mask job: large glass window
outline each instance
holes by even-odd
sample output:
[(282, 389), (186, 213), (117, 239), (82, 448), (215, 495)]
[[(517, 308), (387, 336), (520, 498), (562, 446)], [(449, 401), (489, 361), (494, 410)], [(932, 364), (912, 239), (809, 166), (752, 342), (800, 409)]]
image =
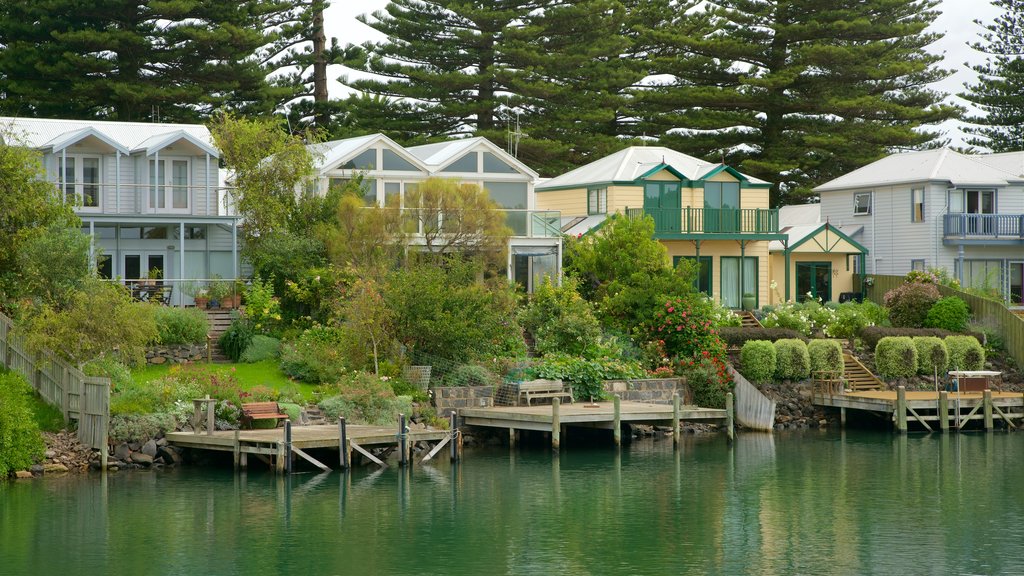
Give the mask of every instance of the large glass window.
[(416, 166), (406, 160), (390, 149), (382, 149), (382, 159), (383, 169), (389, 171), (411, 171), (415, 172), (420, 170)]
[(644, 211), (655, 219), (655, 231), (660, 232), (680, 232), (682, 217), (680, 191), (680, 182), (651, 181), (644, 184)]
[(503, 208), (523, 210), (527, 208), (527, 184), (523, 182), (484, 182), (484, 187), (488, 192), (490, 198)]
[(489, 152), (483, 152), (483, 172), (488, 173), (518, 173), (518, 171), (510, 165), (501, 160), (495, 155)]
[(441, 172), (467, 172), (474, 173), (478, 172), (478, 161), (476, 152), (471, 152), (456, 160), (441, 170)]
[(741, 308), (743, 294), (751, 294), (758, 297), (758, 257), (744, 257), (741, 270), (740, 257), (728, 257), (722, 256), (720, 260), (720, 266), (721, 274), (720, 281), (721, 301), (722, 305), (731, 308)]
[(823, 303), (831, 300), (831, 264), (827, 262), (797, 262), (796, 267), (796, 273), (797, 301), (804, 301), (808, 299), (820, 299)]
[(376, 170), (376, 149), (368, 149), (349, 160), (341, 166), (343, 168), (361, 170)]
[[(963, 281), (964, 286), (975, 289), (987, 294), (996, 295), (1003, 293), (1002, 260), (964, 260)], [(959, 264), (958, 260), (954, 263)]]
[(58, 159), (58, 185), (64, 194), (67, 201), (83, 208), (99, 208), (101, 187), (100, 176), (100, 158), (93, 156), (71, 155), (60, 155)]
[(150, 186), (149, 203), (150, 209), (159, 210), (187, 211), (189, 207), (189, 161), (182, 159), (150, 159), (149, 164), (149, 182)]
[(740, 186), (738, 182), (706, 182), (704, 186), (704, 232), (740, 232)]

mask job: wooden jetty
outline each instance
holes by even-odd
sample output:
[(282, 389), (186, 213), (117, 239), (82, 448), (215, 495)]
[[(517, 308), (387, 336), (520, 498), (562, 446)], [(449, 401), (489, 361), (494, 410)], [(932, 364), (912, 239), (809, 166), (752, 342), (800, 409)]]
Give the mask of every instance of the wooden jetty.
[(728, 394), (726, 409), (713, 409), (680, 405), (679, 396), (675, 395), (672, 405), (620, 401), (617, 396), (610, 402), (585, 403), (581, 402), (566, 404), (555, 397), (550, 405), (519, 406), (503, 406), (479, 408), (464, 408), (459, 411), (460, 421), (467, 426), (508, 429), (510, 445), (515, 445), (519, 430), (550, 432), (552, 448), (557, 451), (568, 427), (612, 429), (615, 445), (621, 444), (621, 426), (626, 423), (671, 426), (674, 431), (674, 441), (678, 445), (681, 421), (724, 423), (731, 439), (733, 430), (731, 414), (732, 395)]
[(845, 425), (847, 410), (869, 412), (891, 420), (897, 432), (907, 433), (909, 424), (916, 423), (929, 432), (936, 431), (963, 430), (971, 421), (981, 421), (985, 430), (993, 430), (997, 421), (1003, 422), (1008, 429), (1017, 429), (1024, 421), (1024, 393), (986, 390), (980, 392), (906, 391), (903, 386), (895, 390), (848, 391), (838, 392), (815, 389), (811, 401), (816, 405), (840, 409), (842, 423)]

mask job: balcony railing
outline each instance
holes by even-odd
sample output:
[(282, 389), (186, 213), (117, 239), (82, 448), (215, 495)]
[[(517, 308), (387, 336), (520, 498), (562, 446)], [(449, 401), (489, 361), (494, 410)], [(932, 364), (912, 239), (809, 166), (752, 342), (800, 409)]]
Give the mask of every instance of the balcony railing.
[(217, 185), (196, 184), (188, 185), (164, 184), (117, 183), (55, 182), (51, 181), (65, 201), (74, 205), (77, 212), (93, 214), (180, 214), (234, 216), (236, 212), (227, 192), (230, 188)]
[[(513, 237), (526, 238), (556, 238), (561, 236), (561, 220), (560, 211), (501, 209), (506, 218), (506, 224), (511, 228)], [(425, 213), (419, 209), (413, 208), (401, 208), (401, 214), (404, 224), (405, 232), (415, 235), (423, 235), (425, 226), (444, 233), (444, 211), (431, 210)], [(437, 226), (431, 226), (427, 219), (436, 218), (438, 222)]]
[(943, 237), (954, 238), (967, 238), (976, 237), (990, 239), (1002, 238), (1011, 239), (1024, 239), (1024, 214), (977, 214), (959, 213), (961, 214), (944, 214)]
[(656, 234), (774, 234), (779, 232), (778, 209), (712, 209), (686, 207), (677, 209), (659, 208), (626, 208), (626, 216), (632, 218), (641, 218), (645, 213), (654, 217)]

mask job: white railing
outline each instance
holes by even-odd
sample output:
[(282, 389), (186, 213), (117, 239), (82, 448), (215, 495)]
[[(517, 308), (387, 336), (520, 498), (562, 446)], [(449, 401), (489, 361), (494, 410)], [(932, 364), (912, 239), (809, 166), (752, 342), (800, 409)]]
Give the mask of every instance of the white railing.
[(74, 203), (77, 210), (86, 213), (115, 214), (143, 214), (156, 213), (228, 216), (237, 216), (230, 192), (234, 188), (217, 185), (194, 184), (188, 185), (124, 183), (92, 183), (52, 181), (60, 195), (68, 202)]

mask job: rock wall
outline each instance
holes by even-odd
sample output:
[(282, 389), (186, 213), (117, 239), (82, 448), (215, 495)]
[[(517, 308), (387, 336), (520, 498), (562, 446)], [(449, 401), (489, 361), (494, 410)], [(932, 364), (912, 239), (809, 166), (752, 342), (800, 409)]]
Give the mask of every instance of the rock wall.
[(147, 349), (146, 354), (146, 361), (150, 364), (162, 364), (166, 363), (175, 364), (195, 362), (205, 360), (207, 351), (206, 343), (199, 345), (178, 345), (158, 346)]
[(432, 387), (433, 404), (439, 415), (446, 415), (452, 410), (473, 407), (489, 407), (494, 405), (494, 386), (477, 386), (473, 387)]
[(692, 393), (683, 378), (665, 378), (663, 379), (610, 380), (604, 382), (604, 390), (608, 393), (618, 395), (623, 401), (642, 402), (660, 404), (671, 404), (673, 394), (679, 392), (682, 404), (692, 404)]

